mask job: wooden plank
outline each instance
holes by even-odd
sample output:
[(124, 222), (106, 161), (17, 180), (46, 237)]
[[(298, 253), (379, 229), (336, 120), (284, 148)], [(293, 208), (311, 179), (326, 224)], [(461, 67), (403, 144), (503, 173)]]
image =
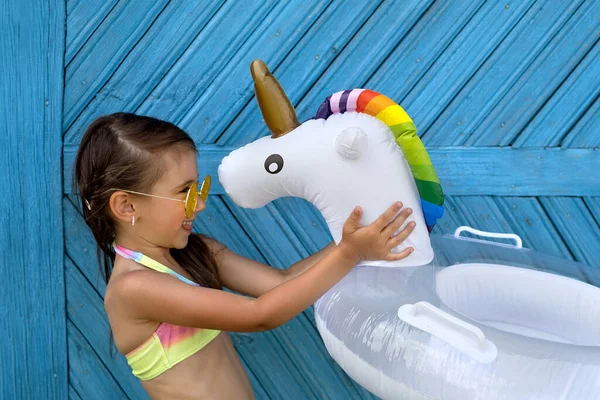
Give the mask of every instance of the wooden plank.
[(222, 1), (199, 2), (185, 1), (170, 2), (148, 30), (89, 103), (73, 123), (65, 135), (65, 143), (78, 143), (90, 122), (100, 116), (117, 112), (133, 112), (153, 89), (198, 35), (222, 4)]
[[(173, 121), (181, 119), (188, 107), (206, 91), (210, 89), (213, 82), (232, 57), (239, 52), (241, 47), (257, 28), (261, 24), (268, 24), (265, 18), (271, 11), (276, 4), (275, 0), (266, 1), (236, 2), (226, 2), (173, 67), (135, 112), (163, 119)], [(195, 138), (197, 132), (189, 131)], [(227, 103), (220, 105), (224, 108)]]
[(566, 2), (558, 0), (536, 2), (526, 13), (523, 18), (499, 45), (442, 113), (436, 119), (423, 138), (429, 146), (445, 146), (462, 144), (475, 132), (477, 127), (512, 86), (519, 77), (535, 59), (580, 4), (581, 1)]
[[(321, 77), (334, 75), (344, 77), (344, 83), (341, 87), (345, 88), (354, 83), (356, 78), (363, 79), (382, 62), (428, 6), (430, 2), (410, 0), (399, 7), (398, 2), (372, 2), (340, 3), (338, 7), (331, 6), (321, 15), (314, 25), (276, 69), (271, 69), (286, 92), (292, 104), (297, 104)], [(223, 133), (218, 143), (222, 145), (233, 145), (253, 140), (265, 134), (267, 130), (254, 97), (245, 106)], [(328, 74), (327, 70), (344, 71), (344, 74)], [(342, 58), (350, 68), (340, 69)], [(313, 115), (299, 115), (301, 121)], [(312, 107), (316, 108), (320, 103), (317, 99)], [(321, 101), (329, 94), (321, 93)], [(251, 76), (247, 72), (247, 80), (251, 83)]]
[(66, 49), (65, 60), (65, 65), (68, 65), (87, 40), (88, 40), (100, 24), (113, 8), (119, 0), (70, 0), (67, 3)]
[(597, 169), (600, 164), (600, 151), (581, 149), (562, 150), (558, 149), (526, 149), (521, 150), (506, 148), (439, 148), (428, 151), (445, 193), (455, 195), (539, 196), (544, 195), (568, 195), (572, 196), (595, 195), (600, 191), (600, 177), (597, 173)]
[[(404, 99), (407, 95), (424, 76), (465, 27), (482, 6), (484, 2), (459, 2), (448, 0), (434, 1), (432, 6), (411, 30), (389, 57), (378, 67), (375, 73), (363, 86), (380, 92), (393, 99), (405, 107)], [(336, 87), (335, 92), (341, 89)]]
[(477, 129), (480, 134), (466, 141), (467, 145), (480, 146), (498, 145), (503, 146), (511, 144), (516, 137), (553, 94), (594, 44), (600, 35), (600, 2), (585, 2), (576, 11), (550, 43), (522, 75)]
[(0, 185), (6, 193), (0, 200), (0, 246), (2, 278), (2, 288), (0, 292), (0, 317), (2, 321), (4, 345), (0, 346), (0, 359), (3, 363), (0, 373), (0, 398), (64, 399), (68, 394), (67, 350), (63, 258), (62, 217), (61, 136), (63, 64), (66, 11), (64, 1), (14, 1), (0, 3), (0, 23), (2, 33), (0, 43), (0, 146), (5, 154), (0, 161)]
[(81, 111), (110, 77), (118, 66), (144, 34), (167, 4), (169, 0), (160, 0), (149, 2), (141, 0), (118, 2), (90, 39), (85, 44), (77, 55), (66, 69), (64, 105), (63, 131), (67, 130)]
[(67, 292), (67, 309), (70, 322), (75, 326), (104, 365), (107, 371), (130, 398), (148, 399), (149, 398), (138, 379), (133, 375), (125, 357), (118, 352), (110, 340), (110, 328), (103, 304), (103, 299), (84, 276), (70, 258), (65, 261), (66, 286)]
[(79, 395), (72, 385), (69, 385), (69, 400), (83, 400)]
[[(600, 43), (597, 43), (577, 66), (562, 85), (527, 126), (514, 143), (512, 147), (554, 147), (559, 146), (564, 137), (571, 134), (572, 128), (600, 94)], [(596, 113), (595, 124), (600, 123), (600, 119)], [(600, 146), (600, 135), (599, 137), (598, 144)]]
[(600, 129), (598, 129), (599, 124), (600, 106), (600, 97), (598, 97), (573, 128), (571, 131), (561, 144), (562, 147), (571, 148), (600, 148)]
[(498, 211), (508, 223), (513, 233), (519, 235), (523, 240), (525, 247), (547, 254), (558, 257), (568, 259), (574, 259), (565, 243), (561, 238), (560, 233), (556, 228), (537, 199), (528, 197), (503, 197), (494, 199)]
[[(541, 196), (546, 195), (577, 196), (600, 196), (600, 176), (596, 173), (600, 162), (600, 150), (586, 149), (529, 149), (444, 147), (427, 149), (445, 193), (451, 195)], [(221, 195), (225, 192), (217, 179), (217, 169), (222, 159), (236, 148), (210, 145), (201, 145), (199, 149), (198, 166), (201, 173), (211, 174), (214, 178), (211, 193)], [(75, 147), (69, 146), (64, 150), (64, 189), (66, 194), (73, 194), (71, 177), (74, 159), (77, 151)]]
[(99, 295), (103, 298), (106, 288), (106, 284), (99, 268), (96, 252), (96, 242), (89, 228), (85, 223), (81, 215), (71, 201), (65, 198), (63, 202), (65, 250), (67, 254), (80, 269), (88, 280), (93, 286)]
[[(411, 117), (422, 134), (426, 132), (433, 122), (479, 68), (533, 4), (532, 2), (516, 2), (508, 5), (504, 2), (485, 2), (434, 63), (401, 103)], [(396, 85), (402, 85), (403, 81), (399, 80)], [(394, 93), (393, 86), (390, 93)]]
[(255, 59), (262, 59), (274, 69), (279, 64), (314, 23), (322, 12), (332, 0), (316, 0), (308, 2), (278, 2), (258, 28), (250, 35), (245, 43), (213, 80), (209, 88), (198, 98), (190, 104), (185, 104), (181, 112), (174, 121), (187, 131), (199, 133), (199, 137), (203, 143), (211, 143), (214, 139), (215, 132), (221, 132), (231, 121), (238, 112), (250, 99), (254, 92), (253, 85), (249, 76), (249, 66), (251, 61)]
[(598, 225), (600, 228), (600, 197), (588, 197), (584, 199), (584, 201)]
[(87, 400), (124, 399), (129, 398), (110, 373), (89, 344), (72, 322), (68, 321), (67, 325), (68, 329), (69, 382), (81, 397)]
[(600, 269), (600, 230), (588, 208), (587, 208), (582, 199), (556, 196), (554, 197), (543, 197), (539, 199), (574, 256), (576, 260), (588, 265), (596, 269)]

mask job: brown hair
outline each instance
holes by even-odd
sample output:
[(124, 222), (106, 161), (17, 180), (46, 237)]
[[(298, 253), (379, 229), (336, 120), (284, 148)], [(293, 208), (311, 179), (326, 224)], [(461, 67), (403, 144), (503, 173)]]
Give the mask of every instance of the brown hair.
[[(161, 176), (161, 163), (157, 161), (158, 155), (177, 146), (198, 152), (194, 142), (188, 134), (172, 123), (145, 116), (127, 113), (116, 113), (96, 119), (89, 127), (82, 138), (75, 162), (74, 179), (79, 192), (84, 219), (91, 230), (97, 243), (97, 253), (99, 265), (105, 281), (108, 283), (114, 265), (115, 253), (112, 246), (115, 236), (115, 225), (108, 207), (111, 194), (117, 189), (131, 190), (141, 192), (148, 191)], [(201, 235), (191, 234), (185, 249), (170, 249), (171, 255), (192, 277), (199, 284), (206, 287), (221, 289), (221, 286), (214, 257)]]

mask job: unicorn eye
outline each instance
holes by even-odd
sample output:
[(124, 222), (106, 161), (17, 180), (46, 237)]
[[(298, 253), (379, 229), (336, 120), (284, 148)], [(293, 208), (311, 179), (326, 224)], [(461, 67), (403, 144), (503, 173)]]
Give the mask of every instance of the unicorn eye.
[(280, 172), (282, 170), (284, 163), (283, 157), (278, 154), (271, 154), (265, 161), (264, 166), (266, 171), (271, 174), (276, 174)]

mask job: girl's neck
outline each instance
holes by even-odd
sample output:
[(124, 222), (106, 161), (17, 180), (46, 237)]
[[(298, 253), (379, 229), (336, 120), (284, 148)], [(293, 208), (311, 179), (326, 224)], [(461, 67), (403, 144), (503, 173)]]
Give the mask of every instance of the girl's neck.
[(115, 243), (130, 250), (141, 253), (168, 267), (172, 267), (177, 265), (176, 261), (173, 258), (170, 253), (170, 249), (168, 248), (161, 247), (144, 240), (136, 240), (136, 238), (116, 238)]

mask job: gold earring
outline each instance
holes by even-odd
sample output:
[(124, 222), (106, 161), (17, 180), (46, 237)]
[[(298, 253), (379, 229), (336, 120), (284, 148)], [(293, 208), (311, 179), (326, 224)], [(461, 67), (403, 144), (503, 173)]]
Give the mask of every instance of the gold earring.
[(135, 216), (132, 216), (132, 218), (131, 223), (133, 227), (135, 223)]

